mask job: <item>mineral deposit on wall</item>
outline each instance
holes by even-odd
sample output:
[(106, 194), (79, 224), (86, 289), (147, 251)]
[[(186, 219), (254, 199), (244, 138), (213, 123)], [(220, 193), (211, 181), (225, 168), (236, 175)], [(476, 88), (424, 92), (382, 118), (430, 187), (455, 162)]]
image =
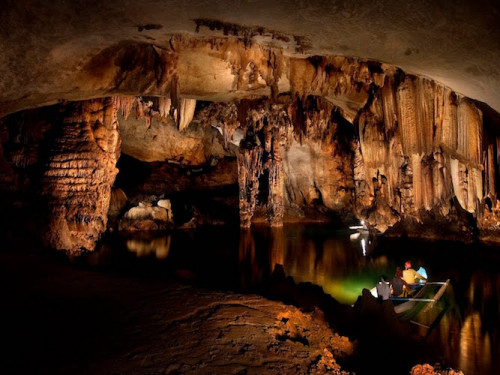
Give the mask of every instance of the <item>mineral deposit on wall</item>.
[[(159, 169), (151, 173), (161, 191), (155, 192), (153, 182), (144, 182), (149, 192), (159, 195), (187, 188), (194, 180), (182, 177), (182, 168), (199, 168), (198, 186), (239, 183), (239, 220), (243, 228), (260, 219), (276, 227), (286, 221), (325, 220), (332, 216), (363, 219), (373, 230), (436, 238), (445, 235), (471, 239), (478, 234), (484, 239), (496, 240), (500, 229), (500, 204), (497, 200), (499, 165), (498, 116), (490, 109), (432, 80), (407, 74), (390, 64), (338, 56), (304, 58), (286, 55), (279, 49), (236, 38), (196, 39), (178, 34), (163, 48), (149, 44), (127, 42), (104, 50), (89, 59), (78, 73), (74, 98), (103, 96), (109, 98), (60, 104), (63, 120), (54, 130), (46, 171), (41, 182), (49, 213), (49, 230), (45, 238), (52, 247), (69, 250), (92, 249), (106, 226), (110, 192), (117, 171), (115, 166), (119, 147), (118, 123), (121, 133), (124, 153)], [(12, 158), (2, 159), (6, 179), (14, 180), (20, 165)], [(7, 118), (11, 131), (16, 123), (25, 124), (25, 117), (14, 114)], [(9, 149), (13, 139), (2, 137), (3, 147)], [(232, 174), (225, 178), (213, 177), (215, 171)], [(178, 166), (177, 172), (166, 164)], [(28, 160), (22, 154), (16, 160)]]

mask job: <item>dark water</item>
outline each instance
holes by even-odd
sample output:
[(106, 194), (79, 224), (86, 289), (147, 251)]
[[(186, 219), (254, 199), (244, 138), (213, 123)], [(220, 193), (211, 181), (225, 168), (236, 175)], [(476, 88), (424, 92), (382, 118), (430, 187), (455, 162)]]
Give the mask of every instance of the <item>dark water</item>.
[(203, 286), (241, 291), (260, 292), (265, 290), (267, 281), (277, 265), (282, 265), (286, 275), (291, 276), (296, 283), (308, 282), (321, 286), (325, 292), (344, 304), (353, 305), (363, 288), (373, 288), (381, 274), (392, 277), (397, 266), (401, 266), (407, 260), (411, 260), (414, 266), (424, 266), (431, 281), (450, 280), (451, 284), (441, 301), (428, 313), (412, 318), (413, 323), (408, 323), (430, 352), (421, 360), (461, 369), (467, 374), (500, 374), (500, 344), (499, 340), (500, 296), (500, 248), (477, 245), (465, 245), (447, 242), (432, 243), (401, 239), (393, 240), (361, 236), (354, 240), (348, 231), (321, 226), (287, 226), (283, 228), (255, 228), (246, 232), (234, 227), (216, 227), (174, 232), (164, 236), (144, 238), (139, 237), (115, 238), (105, 241), (97, 252), (87, 257), (85, 261), (101, 269), (153, 278), (177, 278)]

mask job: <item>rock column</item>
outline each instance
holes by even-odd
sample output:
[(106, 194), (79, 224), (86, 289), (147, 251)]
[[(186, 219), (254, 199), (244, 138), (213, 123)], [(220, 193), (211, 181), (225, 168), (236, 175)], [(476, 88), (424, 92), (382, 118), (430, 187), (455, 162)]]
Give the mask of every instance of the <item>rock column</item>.
[(267, 216), (270, 226), (283, 226), (284, 206), (284, 189), (283, 172), (282, 159), (280, 154), (279, 127), (272, 127), (270, 131), (267, 132), (266, 147), (266, 151), (269, 156), (266, 164), (269, 177), (269, 191), (267, 209)]
[(237, 158), (238, 166), (239, 199), (240, 219), (240, 226), (248, 228), (251, 224), (251, 220), (254, 214), (259, 188), (259, 177), (262, 172), (262, 148), (258, 139), (253, 132), (249, 132), (245, 138), (241, 143)]
[[(240, 207), (240, 226), (249, 228), (257, 203), (266, 204), (266, 215), (270, 226), (282, 226), (284, 213), (284, 177), (281, 153), (281, 148), (287, 146), (288, 134), (291, 129), (291, 123), (285, 111), (282, 107), (268, 103), (260, 104), (254, 109), (249, 110), (246, 117), (247, 131), (245, 138), (241, 142), (238, 157), (238, 172)], [(267, 185), (267, 192), (265, 186), (259, 186), (263, 178)], [(263, 198), (263, 202), (257, 202), (258, 195)]]
[(46, 170), (42, 179), (42, 196), (46, 202), (48, 213), (46, 232), (42, 236), (49, 247), (74, 253), (94, 249), (97, 241), (106, 228), (111, 194), (111, 188), (117, 173), (116, 163), (120, 152), (120, 141), (117, 123), (117, 107), (115, 98), (102, 99), (71, 103), (63, 108), (64, 118), (57, 130), (57, 134), (50, 151)]

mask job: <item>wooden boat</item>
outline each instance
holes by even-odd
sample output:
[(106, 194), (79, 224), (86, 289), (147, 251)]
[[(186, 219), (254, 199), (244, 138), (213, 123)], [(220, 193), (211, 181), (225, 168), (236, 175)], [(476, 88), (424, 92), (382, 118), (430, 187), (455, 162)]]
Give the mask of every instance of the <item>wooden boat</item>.
[[(423, 327), (427, 329), (427, 335), (429, 335), (435, 326), (439, 323), (442, 318), (450, 308), (450, 302), (448, 297), (437, 306), (436, 305), (442, 298), (450, 283), (450, 279), (442, 282), (428, 282), (421, 284), (414, 284), (413, 286), (415, 291), (413, 295), (409, 297), (391, 297), (390, 299), (394, 305), (394, 309), (400, 320), (405, 321)], [(372, 288), (371, 292), (376, 294), (376, 288)], [(436, 306), (437, 308), (432, 309)]]
[[(411, 284), (413, 292), (411, 296), (405, 297), (391, 297), (390, 299), (394, 305), (395, 312), (399, 315), (409, 311), (419, 306), (425, 306), (425, 312), (430, 310), (443, 295), (448, 287), (450, 281), (449, 279), (443, 282), (428, 282), (420, 284)], [(376, 297), (376, 287), (371, 289), (371, 293)], [(420, 307), (419, 311), (423, 309)]]
[[(427, 282), (423, 284), (417, 284), (418, 290), (413, 296), (407, 297), (391, 297), (390, 299), (395, 305), (395, 312), (399, 315), (417, 307), (422, 304), (426, 307), (422, 310), (425, 312), (429, 311), (444, 294), (449, 284), (450, 280), (449, 279), (443, 282)], [(437, 291), (435, 287), (439, 287)]]

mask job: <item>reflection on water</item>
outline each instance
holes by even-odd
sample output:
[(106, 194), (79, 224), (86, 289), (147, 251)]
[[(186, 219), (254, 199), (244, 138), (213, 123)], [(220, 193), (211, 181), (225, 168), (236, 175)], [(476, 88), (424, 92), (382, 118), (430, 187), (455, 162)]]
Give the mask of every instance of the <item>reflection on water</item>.
[[(332, 236), (331, 232), (325, 229), (323, 233), (303, 227), (293, 227), (291, 228), (265, 228), (241, 231), (239, 243), (239, 264), (240, 286), (246, 288), (261, 283), (267, 275), (271, 274), (276, 265), (282, 265), (287, 276), (292, 276), (296, 282), (308, 282), (322, 286), (325, 291), (341, 302), (348, 304), (353, 304), (361, 293), (363, 288), (371, 288), (382, 274), (389, 272), (389, 264), (386, 256), (382, 255), (378, 257), (366, 257), (367, 246), (362, 246), (363, 241), (367, 244), (369, 240), (365, 235), (353, 241), (345, 234)], [(256, 253), (265, 253), (264, 257), (260, 256)]]
[[(430, 331), (423, 329), (421, 335), (429, 335), (429, 340), (438, 343), (447, 361), (453, 363), (467, 374), (481, 374), (498, 373), (500, 363), (498, 358), (499, 350), (499, 310), (500, 274), (488, 273), (483, 270), (472, 270), (469, 281), (464, 289), (459, 289), (455, 282), (455, 287), (448, 292), (427, 317), (427, 324), (431, 325), (437, 315), (443, 312), (442, 318), (437, 321), (437, 326)], [(464, 280), (457, 279), (458, 285), (470, 277), (466, 274), (462, 276)]]
[(491, 344), (488, 332), (483, 331), (482, 323), (480, 314), (477, 311), (467, 316), (460, 332), (460, 345), (459, 366), (467, 371), (467, 373), (484, 373), (484, 370), (491, 368)]
[(154, 255), (157, 259), (162, 260), (167, 258), (170, 250), (171, 242), (171, 235), (167, 235), (162, 237), (150, 239), (130, 239), (126, 241), (126, 246), (129, 251), (136, 254), (139, 257), (143, 257), (147, 256)]
[[(369, 237), (366, 233), (353, 236), (347, 231), (336, 231), (324, 226), (288, 226), (283, 228), (256, 228), (241, 231), (235, 228), (213, 228), (174, 232), (166, 236), (151, 239), (129, 238), (123, 241), (122, 245), (129, 253), (119, 252), (130, 267), (145, 266), (145, 261), (155, 263), (156, 270), (162, 264), (175, 274), (175, 270), (190, 271), (195, 279), (205, 285), (217, 285), (239, 290), (256, 290), (263, 287), (277, 265), (282, 265), (286, 275), (292, 277), (297, 282), (309, 282), (320, 286), (340, 302), (353, 304), (363, 289), (373, 287), (381, 275), (392, 277), (397, 266), (401, 266), (405, 260), (411, 260), (414, 266), (424, 266), (433, 282), (451, 279), (451, 285), (443, 298), (430, 312), (423, 315), (418, 322), (423, 325), (414, 327), (429, 344), (438, 348), (435, 361), (459, 368), (468, 374), (498, 373), (499, 363), (500, 271), (494, 266), (500, 264), (500, 255), (493, 249), (476, 245), (472, 248), (467, 246), (448, 243), (433, 244), (399, 240), (383, 240)], [(109, 253), (109, 244), (106, 256), (94, 255), (94, 259), (102, 259), (109, 263), (116, 261)], [(114, 248), (120, 247), (115, 243)]]

